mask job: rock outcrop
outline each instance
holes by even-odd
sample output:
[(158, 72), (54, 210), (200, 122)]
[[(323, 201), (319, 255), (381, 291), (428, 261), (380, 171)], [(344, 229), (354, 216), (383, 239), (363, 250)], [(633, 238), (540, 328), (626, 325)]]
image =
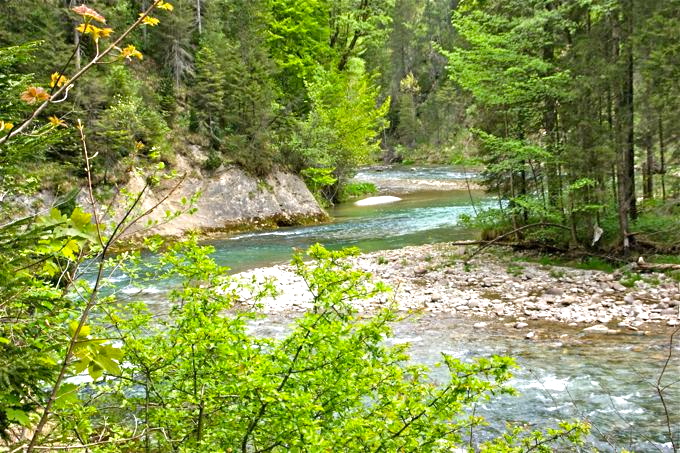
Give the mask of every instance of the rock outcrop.
[[(127, 220), (139, 218), (132, 226), (126, 229), (123, 239), (136, 240), (146, 235), (155, 234), (171, 237), (180, 237), (191, 231), (204, 234), (303, 224), (327, 220), (329, 216), (319, 205), (300, 177), (291, 173), (277, 170), (262, 178), (255, 177), (237, 166), (226, 166), (210, 172), (201, 170), (205, 157), (197, 146), (190, 146), (185, 155), (177, 155), (172, 167), (180, 176), (170, 179), (164, 179), (158, 184), (146, 187), (147, 175), (130, 173), (128, 181), (121, 190), (113, 190), (118, 195), (103, 195), (98, 188), (94, 190), (101, 201), (98, 206), (99, 219), (108, 224), (123, 217), (132, 200), (143, 190), (144, 194)], [(31, 196), (14, 196), (13, 201), (20, 216), (46, 213), (53, 206), (63, 202), (62, 198), (46, 190)], [(90, 199), (83, 188), (74, 200), (86, 210), (92, 211)]]
[[(264, 178), (258, 179), (248, 174), (237, 166), (221, 169), (209, 175), (197, 175), (187, 176), (171, 194), (167, 195), (171, 181), (159, 190), (149, 189), (141, 204), (141, 211), (144, 212), (158, 205), (154, 210), (143, 218), (137, 227), (130, 230), (131, 236), (138, 236), (143, 233), (153, 233), (165, 236), (180, 236), (190, 231), (205, 233), (223, 232), (277, 226), (285, 226), (315, 222), (327, 219), (327, 214), (320, 207), (302, 180), (296, 175), (280, 171), (276, 171)], [(140, 177), (133, 177), (128, 185), (128, 190), (134, 193), (142, 189), (145, 181)], [(186, 200), (191, 200), (196, 193), (200, 193), (191, 207), (192, 213), (185, 213), (168, 219), (168, 213), (187, 211)], [(147, 231), (146, 226), (150, 220), (154, 225)]]

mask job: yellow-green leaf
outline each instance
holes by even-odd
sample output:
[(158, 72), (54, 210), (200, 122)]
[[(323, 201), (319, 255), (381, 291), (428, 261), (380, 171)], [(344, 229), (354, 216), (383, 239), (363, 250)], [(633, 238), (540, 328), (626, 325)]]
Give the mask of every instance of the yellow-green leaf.
[[(91, 328), (87, 325), (83, 325), (80, 330), (78, 337), (87, 337), (91, 332)], [(79, 324), (79, 322), (74, 320), (69, 323), (69, 328), (71, 335), (74, 335)]]

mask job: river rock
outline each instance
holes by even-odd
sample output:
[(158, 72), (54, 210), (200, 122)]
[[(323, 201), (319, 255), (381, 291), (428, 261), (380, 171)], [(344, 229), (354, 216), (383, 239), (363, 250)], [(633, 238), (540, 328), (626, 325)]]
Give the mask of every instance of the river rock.
[[(653, 323), (664, 324), (678, 318), (677, 307), (680, 302), (680, 287), (676, 282), (664, 281), (657, 294), (650, 289), (632, 291), (612, 279), (610, 275), (599, 271), (588, 272), (565, 269), (565, 277), (561, 281), (550, 275), (548, 270), (531, 263), (523, 264), (525, 274), (531, 276), (530, 281), (508, 275), (506, 262), (490, 256), (481, 256), (475, 259), (469, 269), (463, 269), (462, 263), (452, 263), (446, 247), (439, 245), (425, 245), (373, 253), (350, 259), (351, 263), (374, 274), (375, 280), (381, 280), (396, 289), (396, 294), (381, 299), (382, 303), (395, 301), (398, 310), (424, 309), (432, 313), (445, 313), (461, 317), (488, 316), (492, 319), (516, 319), (508, 326), (523, 329), (529, 326), (528, 320), (544, 320), (585, 327), (593, 324), (602, 325), (616, 323), (636, 329), (641, 325)], [(360, 311), (376, 310), (381, 304), (370, 300), (354, 302)], [(293, 300), (266, 309), (279, 311), (290, 308)], [(262, 269), (262, 276), (280, 275), (268, 269)], [(378, 256), (387, 261), (387, 265), (378, 265)], [(292, 269), (285, 266), (276, 266), (281, 269)], [(304, 289), (294, 294), (306, 294)], [(475, 324), (488, 321), (475, 320)], [(300, 282), (289, 285), (304, 285)], [(301, 296), (296, 299), (308, 300)]]
[(627, 289), (625, 286), (618, 282), (612, 282), (610, 285), (611, 289), (620, 292), (626, 291)]
[(562, 288), (556, 287), (553, 286), (546, 289), (544, 294), (552, 296), (561, 296), (564, 292)]
[(427, 274), (428, 270), (426, 267), (418, 267), (412, 272), (417, 276), (421, 276)]
[(582, 332), (587, 333), (593, 333), (612, 334), (619, 333), (619, 330), (611, 329), (608, 326), (601, 324), (597, 325), (596, 325), (583, 329)]
[(561, 303), (562, 305), (567, 306), (571, 305), (577, 302), (578, 300), (578, 298), (569, 295), (562, 298)]

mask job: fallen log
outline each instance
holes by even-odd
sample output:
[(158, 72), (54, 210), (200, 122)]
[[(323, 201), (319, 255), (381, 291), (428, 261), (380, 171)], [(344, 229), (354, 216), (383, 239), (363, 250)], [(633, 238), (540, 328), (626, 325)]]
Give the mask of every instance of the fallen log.
[(651, 263), (641, 262), (643, 263), (638, 262), (632, 266), (631, 270), (636, 270), (650, 272), (659, 272), (673, 270), (680, 270), (680, 264), (656, 263)]

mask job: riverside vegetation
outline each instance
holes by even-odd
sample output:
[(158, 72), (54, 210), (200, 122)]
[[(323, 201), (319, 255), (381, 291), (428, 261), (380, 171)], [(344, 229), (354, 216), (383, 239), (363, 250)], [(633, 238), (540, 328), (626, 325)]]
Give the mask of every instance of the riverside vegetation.
[[(169, 451), (448, 451), (458, 448), (486, 451), (544, 451), (575, 448), (589, 428), (585, 422), (565, 421), (542, 432), (513, 427), (497, 438), (478, 436), (483, 421), (472, 409), (475, 403), (506, 391), (513, 364), (511, 358), (489, 357), (467, 363), (442, 355), (450, 378), (443, 384), (432, 382), (425, 367), (408, 364), (405, 346), (385, 346), (395, 314), (387, 309), (369, 318), (359, 318), (352, 303), (383, 290), (345, 260), (356, 251), (331, 252), (318, 245), (309, 249), (310, 265), (298, 253), (292, 263), (313, 294), (312, 306), (282, 341), (250, 336), (247, 321), (258, 315), (233, 309), (244, 302), (226, 273), (194, 239), (167, 246), (158, 238), (147, 238), (145, 246), (159, 255), (158, 266), (140, 266), (140, 252), (112, 254), (112, 247), (149, 211), (140, 204), (146, 191), (173, 176), (173, 157), (185, 144), (199, 144), (207, 150), (206, 170), (235, 163), (260, 176), (282, 166), (303, 174), (319, 196), (334, 200), (356, 167), (380, 153), (379, 135), (389, 153), (405, 159), (431, 147), (449, 149), (456, 144), (475, 143), (486, 167), (487, 184), (510, 202), (500, 215), (484, 217), (490, 231), (518, 230), (517, 239), (538, 239), (574, 246), (590, 243), (594, 232), (603, 230), (599, 245), (629, 251), (641, 244), (676, 251), (675, 229), (663, 229), (677, 218), (676, 137), (677, 92), (674, 0), (634, 4), (630, 1), (462, 1), (450, 22), (451, 1), (230, 0), (95, 2), (88, 6), (69, 1), (18, 1), (0, 4), (0, 187), (3, 215), (14, 218), (0, 227), (0, 433), (4, 450)], [(168, 313), (151, 314), (143, 301), (127, 300), (116, 290), (116, 271), (139, 283), (172, 278), (180, 281), (167, 297)], [(17, 218), (16, 197), (45, 189), (70, 196), (43, 216)], [(635, 201), (636, 143), (645, 150), (645, 196), (657, 222), (642, 228)], [(144, 175), (145, 185), (137, 194), (116, 190), (132, 171)], [(252, 305), (273, 292), (272, 284), (252, 281)], [(87, 211), (74, 205), (72, 187), (86, 186)], [(125, 207), (116, 221), (108, 218), (105, 206)], [(548, 227), (519, 236), (519, 227), (536, 224)], [(665, 234), (649, 240), (651, 229)]]

